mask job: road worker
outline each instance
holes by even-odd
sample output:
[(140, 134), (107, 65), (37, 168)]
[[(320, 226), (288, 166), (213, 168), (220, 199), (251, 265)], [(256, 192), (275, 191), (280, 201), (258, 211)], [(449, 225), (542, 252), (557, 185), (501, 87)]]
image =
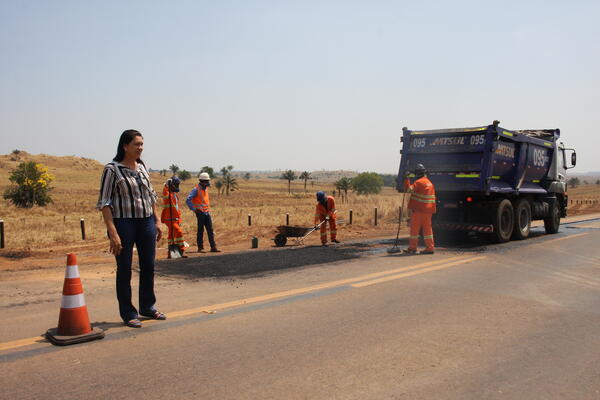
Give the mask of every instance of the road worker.
[(431, 220), (432, 215), (436, 213), (436, 199), (434, 186), (426, 175), (426, 170), (423, 164), (418, 164), (414, 170), (415, 180), (414, 184), (410, 184), (409, 173), (405, 174), (404, 189), (411, 194), (408, 208), (412, 211), (410, 228), (409, 247), (403, 251), (406, 254), (416, 254), (419, 235), (422, 228), (426, 249), (419, 254), (434, 254), (434, 241)]
[(214, 234), (212, 226), (212, 221), (210, 213), (210, 203), (208, 189), (210, 185), (210, 177), (208, 173), (202, 172), (199, 176), (199, 182), (190, 193), (187, 198), (186, 203), (191, 210), (195, 213), (198, 225), (197, 232), (197, 240), (198, 252), (204, 252), (203, 239), (204, 229), (206, 229), (209, 243), (211, 248), (210, 252), (220, 252), (217, 247), (214, 238)]
[(183, 232), (180, 226), (181, 220), (181, 212), (179, 206), (179, 200), (178, 196), (180, 180), (177, 176), (174, 176), (165, 182), (163, 189), (163, 207), (161, 215), (161, 222), (166, 224), (168, 228), (168, 258), (172, 258), (172, 251), (178, 251), (181, 257), (188, 258), (184, 254), (185, 248), (185, 244), (183, 236)]
[(341, 243), (337, 240), (335, 200), (333, 196), (326, 196), (325, 192), (320, 191), (316, 193), (317, 202), (315, 214), (315, 225), (321, 223), (320, 228), (321, 242), (323, 246), (327, 246), (327, 235), (326, 226), (328, 220), (329, 221), (331, 241), (333, 243)]

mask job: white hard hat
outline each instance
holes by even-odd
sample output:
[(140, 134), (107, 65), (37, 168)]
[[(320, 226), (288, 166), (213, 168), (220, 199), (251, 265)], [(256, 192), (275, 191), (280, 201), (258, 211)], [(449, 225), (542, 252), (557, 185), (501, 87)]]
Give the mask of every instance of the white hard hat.
[(203, 180), (210, 181), (210, 177), (208, 173), (204, 172), (202, 172), (199, 176), (199, 180)]

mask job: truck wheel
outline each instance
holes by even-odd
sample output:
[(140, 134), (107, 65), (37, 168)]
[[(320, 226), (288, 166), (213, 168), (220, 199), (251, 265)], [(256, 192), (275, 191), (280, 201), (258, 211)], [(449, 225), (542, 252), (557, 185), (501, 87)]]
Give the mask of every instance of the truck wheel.
[(529, 203), (526, 199), (520, 199), (516, 204), (515, 212), (514, 217), (514, 226), (513, 231), (512, 238), (516, 240), (521, 240), (525, 239), (529, 236), (530, 232), (531, 224), (531, 207)]
[(509, 241), (513, 232), (514, 220), (514, 212), (512, 204), (507, 198), (498, 203), (493, 224), (494, 231), (493, 234), (493, 240), (498, 243), (503, 243)]
[(287, 242), (287, 236), (283, 234), (277, 234), (274, 239), (275, 245), (278, 247), (286, 246), (285, 245)]
[(550, 214), (544, 221), (545, 232), (548, 234), (554, 234), (559, 231), (560, 221), (560, 212), (558, 207), (556, 203), (555, 203), (550, 212)]

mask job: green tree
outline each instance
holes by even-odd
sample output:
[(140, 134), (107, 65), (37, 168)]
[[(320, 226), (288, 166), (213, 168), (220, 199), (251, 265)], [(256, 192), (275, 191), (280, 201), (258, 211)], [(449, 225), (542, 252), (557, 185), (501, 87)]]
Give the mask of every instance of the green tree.
[(342, 201), (346, 200), (347, 202), (347, 193), (350, 188), (351, 190), (351, 187), (352, 179), (351, 179), (347, 177), (342, 177), (342, 178), (335, 182), (334, 185), (339, 191), (342, 198)]
[(191, 173), (188, 171), (184, 169), (185, 170), (180, 171), (178, 175), (181, 180), (181, 181), (185, 181), (191, 178)]
[(311, 173), (307, 171), (304, 171), (300, 174), (299, 179), (304, 180), (304, 190), (306, 193), (307, 186), (307, 182), (310, 178), (311, 180)]
[(572, 188), (574, 188), (580, 185), (580, 179), (577, 177), (573, 177), (568, 180), (568, 185)]
[(398, 176), (391, 174), (379, 174), (383, 181), (383, 186), (390, 187), (395, 187), (396, 185), (396, 177)]
[(225, 177), (231, 175), (231, 173), (234, 167), (231, 165), (224, 167), (221, 168), (220, 172), (223, 177)]
[(179, 170), (179, 167), (177, 165), (173, 164), (169, 167), (169, 170), (173, 173), (171, 174), (176, 175)]
[(352, 179), (351, 184), (353, 190), (359, 194), (376, 194), (380, 192), (383, 185), (383, 179), (377, 173), (371, 172), (365, 172), (358, 175)]
[(288, 181), (288, 193), (291, 194), (291, 181), (295, 180), (297, 177), (294, 171), (292, 170), (287, 170), (281, 175), (280, 179), (283, 179)]
[(215, 174), (214, 173), (214, 169), (208, 166), (203, 166), (205, 167), (202, 167), (199, 174), (205, 172), (209, 175), (211, 179), (214, 178)]
[(600, 179), (596, 180), (595, 184), (598, 185), (600, 185)]
[(222, 193), (223, 187), (223, 182), (221, 178), (218, 178), (214, 180), (214, 184), (216, 189), (217, 189), (217, 193), (220, 195)]
[(20, 163), (12, 172), (8, 180), (14, 184), (4, 192), (3, 197), (11, 202), (18, 207), (29, 208), (35, 205), (44, 206), (53, 201), (48, 193), (52, 190), (50, 183), (54, 180), (54, 176), (49, 173), (47, 167), (33, 161)]
[(228, 174), (222, 178), (222, 181), (226, 195), (228, 195), (231, 190), (232, 192), (238, 189), (238, 185), (237, 181), (232, 175)]
[(244, 173), (243, 177), (246, 181), (250, 180), (251, 176), (250, 172), (245, 172), (247, 173)]

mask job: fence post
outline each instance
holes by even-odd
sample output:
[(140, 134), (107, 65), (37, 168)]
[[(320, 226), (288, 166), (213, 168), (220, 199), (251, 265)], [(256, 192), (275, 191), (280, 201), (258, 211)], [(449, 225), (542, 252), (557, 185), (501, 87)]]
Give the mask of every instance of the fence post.
[(377, 207), (375, 207), (374, 212), (374, 225), (377, 226), (378, 212)]
[(80, 220), (80, 221), (81, 230), (82, 240), (86, 240), (85, 229), (85, 221), (82, 217)]
[(286, 213), (286, 225), (289, 225), (289, 213)]
[(248, 214), (248, 226), (251, 226), (252, 224), (252, 218), (251, 214)]
[(352, 225), (353, 217), (353, 211), (351, 208), (349, 211), (349, 225)]
[(4, 228), (4, 221), (2, 220), (0, 220), (0, 249), (4, 248), (5, 247)]

